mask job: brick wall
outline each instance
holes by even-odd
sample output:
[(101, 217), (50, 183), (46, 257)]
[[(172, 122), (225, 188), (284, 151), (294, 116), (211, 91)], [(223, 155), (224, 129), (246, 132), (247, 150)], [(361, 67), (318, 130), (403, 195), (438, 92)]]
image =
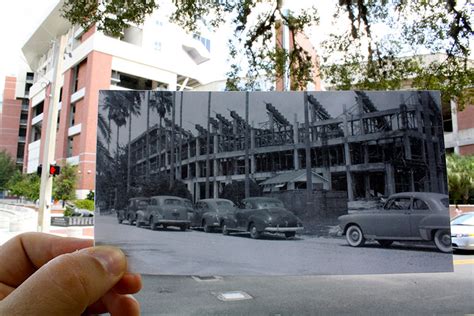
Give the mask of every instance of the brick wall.
[(465, 129), (474, 128), (474, 106), (470, 105), (467, 105), (464, 110), (457, 113), (458, 121), (458, 129), (460, 130)]

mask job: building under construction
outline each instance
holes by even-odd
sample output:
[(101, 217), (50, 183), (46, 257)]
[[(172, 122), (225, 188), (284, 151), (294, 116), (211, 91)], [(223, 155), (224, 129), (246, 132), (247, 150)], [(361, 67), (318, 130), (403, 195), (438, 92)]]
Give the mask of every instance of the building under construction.
[[(235, 111), (208, 114), (207, 126), (195, 124), (194, 131), (183, 129), (181, 124), (166, 118), (159, 124), (155, 125), (131, 141), (131, 174), (135, 177), (143, 177), (147, 174), (168, 173), (173, 168), (177, 178), (186, 183), (195, 200), (207, 197), (218, 197), (224, 185), (234, 181), (244, 181), (246, 172), (246, 156), (250, 177), (268, 191), (306, 189), (307, 175), (311, 174), (312, 189), (346, 191), (349, 201), (407, 191), (447, 192), (441, 110), (430, 92), (410, 92), (409, 97), (399, 102), (398, 106), (381, 110), (365, 92), (355, 92), (355, 105), (347, 107), (339, 105), (342, 109), (341, 114), (336, 117), (330, 115), (318, 98), (318, 93), (309, 93), (305, 99), (305, 120), (298, 122), (296, 117), (285, 117), (276, 106), (266, 102), (265, 107), (268, 120), (254, 124), (245, 118), (245, 103), (240, 114)], [(305, 173), (307, 162), (311, 164), (310, 173)]]

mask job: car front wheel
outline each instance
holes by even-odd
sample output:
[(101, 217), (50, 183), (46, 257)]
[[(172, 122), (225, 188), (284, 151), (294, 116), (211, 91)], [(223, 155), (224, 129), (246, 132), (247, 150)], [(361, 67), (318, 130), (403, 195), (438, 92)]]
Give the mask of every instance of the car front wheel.
[(206, 221), (203, 221), (203, 228), (204, 232), (209, 233), (211, 233), (212, 229), (207, 223)]
[(434, 241), (436, 246), (441, 252), (448, 253), (452, 251), (452, 247), (450, 234), (449, 231), (445, 230), (437, 230), (434, 236)]
[(285, 236), (286, 238), (290, 238), (295, 237), (296, 233), (297, 232), (285, 232)]
[(359, 226), (355, 225), (352, 225), (347, 229), (346, 234), (346, 239), (349, 245), (353, 247), (357, 247), (362, 246), (365, 244), (365, 239), (363, 235), (362, 231)]
[(138, 216), (135, 222), (135, 226), (137, 227), (141, 227), (141, 224), (140, 219)]
[(249, 231), (250, 233), (251, 238), (256, 239), (260, 238), (261, 234), (257, 229), (257, 228), (253, 223), (250, 227)]

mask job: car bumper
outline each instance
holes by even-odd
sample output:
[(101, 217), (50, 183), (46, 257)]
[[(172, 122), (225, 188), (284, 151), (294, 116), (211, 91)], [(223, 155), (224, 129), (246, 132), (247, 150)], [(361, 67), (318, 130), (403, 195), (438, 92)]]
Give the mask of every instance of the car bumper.
[(175, 220), (162, 219), (155, 221), (160, 224), (178, 225), (189, 225), (190, 223), (190, 221), (188, 220)]
[(277, 233), (282, 232), (282, 233), (287, 232), (294, 232), (301, 231), (305, 228), (301, 227), (267, 227), (266, 229), (265, 227), (265, 232)]
[(470, 250), (474, 250), (474, 237), (462, 237), (452, 236), (451, 241), (452, 239), (452, 247), (455, 249), (461, 249)]

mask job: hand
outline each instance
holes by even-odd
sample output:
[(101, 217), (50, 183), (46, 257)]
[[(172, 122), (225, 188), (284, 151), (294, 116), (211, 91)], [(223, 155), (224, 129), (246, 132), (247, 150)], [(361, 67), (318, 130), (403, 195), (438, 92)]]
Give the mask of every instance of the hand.
[(76, 315), (109, 312), (113, 315), (139, 315), (139, 304), (130, 294), (138, 292), (141, 287), (141, 276), (126, 272), (127, 264), (125, 255), (117, 248), (105, 246), (92, 247), (94, 241), (72, 238), (64, 238), (41, 233), (26, 233), (13, 238), (0, 247), (0, 315)]

